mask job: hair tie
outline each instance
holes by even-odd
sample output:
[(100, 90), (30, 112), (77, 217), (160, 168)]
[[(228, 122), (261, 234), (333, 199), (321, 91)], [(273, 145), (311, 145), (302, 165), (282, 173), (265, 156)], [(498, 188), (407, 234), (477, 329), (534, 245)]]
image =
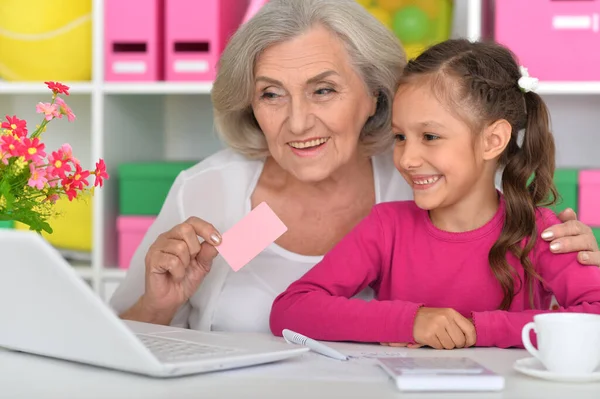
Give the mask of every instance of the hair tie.
[(521, 91), (525, 93), (536, 90), (539, 84), (539, 79), (529, 76), (528, 69), (522, 66), (519, 66), (519, 71), (520, 69), (521, 76), (518, 81), (518, 85)]

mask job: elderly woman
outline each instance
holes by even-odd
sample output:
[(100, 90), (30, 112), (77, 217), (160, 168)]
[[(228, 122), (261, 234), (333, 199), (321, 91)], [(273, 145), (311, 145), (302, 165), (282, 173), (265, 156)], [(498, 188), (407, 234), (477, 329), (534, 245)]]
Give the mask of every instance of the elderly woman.
[[(223, 54), (212, 94), (217, 129), (229, 148), (206, 159), (178, 176), (156, 220), (133, 257), (128, 275), (112, 298), (112, 307), (125, 319), (180, 326), (204, 330), (269, 332), (269, 314), (274, 298), (313, 266), (379, 202), (411, 199), (411, 189), (395, 170), (391, 156), (390, 108), (399, 75), (405, 63), (404, 51), (392, 34), (353, 0), (272, 0), (233, 36)], [(237, 273), (232, 271), (214, 248), (221, 242), (221, 234), (265, 200), (289, 229), (286, 233)], [(570, 220), (541, 235), (546, 239), (554, 239), (556, 252), (580, 251), (580, 263), (599, 264), (600, 255), (590, 229), (575, 220)], [(575, 219), (573, 212), (561, 220)]]

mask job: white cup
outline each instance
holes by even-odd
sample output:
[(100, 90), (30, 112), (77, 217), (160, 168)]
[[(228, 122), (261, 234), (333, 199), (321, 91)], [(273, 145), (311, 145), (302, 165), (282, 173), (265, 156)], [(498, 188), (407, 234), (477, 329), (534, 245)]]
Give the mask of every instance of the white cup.
[[(594, 372), (600, 365), (600, 315), (577, 313), (549, 313), (534, 315), (534, 321), (524, 325), (522, 332), (522, 340), (526, 350), (540, 361), (549, 371), (564, 374), (580, 375)], [(533, 346), (530, 340), (530, 333), (531, 329), (536, 333), (538, 350)]]

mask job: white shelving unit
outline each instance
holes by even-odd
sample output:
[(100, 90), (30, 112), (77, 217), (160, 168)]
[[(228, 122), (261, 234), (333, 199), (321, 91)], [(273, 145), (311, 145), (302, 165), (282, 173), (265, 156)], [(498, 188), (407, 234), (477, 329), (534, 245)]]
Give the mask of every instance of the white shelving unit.
[[(4, 82), (0, 81), (0, 94), (4, 95), (7, 94), (48, 94), (49, 92), (46, 86), (37, 82), (35, 83), (24, 82), (22, 83), (18, 82), (12, 83)], [(91, 94), (93, 90), (93, 84), (76, 82), (77, 83), (63, 82), (70, 87), (70, 94)]]
[(183, 83), (161, 82), (149, 84), (121, 83), (106, 83), (103, 87), (103, 92), (107, 94), (166, 94), (170, 95), (177, 94), (194, 94), (209, 95), (212, 88), (212, 83)]
[(600, 82), (541, 82), (537, 92), (543, 95), (552, 95), (556, 94), (565, 95), (600, 95)]
[[(91, 82), (63, 82), (70, 85), (72, 95), (67, 99), (79, 118), (71, 125), (61, 120), (52, 123), (44, 138), (49, 148), (55, 148), (64, 142), (70, 143), (81, 162), (91, 168), (98, 158), (105, 158), (111, 177), (103, 188), (96, 191), (93, 201), (93, 247), (91, 264), (73, 264), (81, 277), (89, 281), (94, 291), (107, 299), (127, 271), (117, 268), (117, 243), (116, 220), (118, 213), (118, 185), (117, 166), (122, 162), (149, 160), (199, 160), (220, 149), (221, 145), (214, 132), (210, 98), (211, 82), (179, 83), (167, 82), (145, 83), (120, 83), (104, 82), (103, 21), (104, 0), (93, 0), (93, 78)], [(600, 135), (596, 133), (600, 122), (600, 82), (542, 82), (539, 91), (546, 99), (552, 113), (554, 130), (557, 142), (559, 167), (600, 167)], [(28, 83), (14, 83), (0, 82), (0, 112), (15, 114), (32, 122), (39, 119), (34, 110), (37, 101), (47, 101), (50, 93), (42, 82)], [(456, 0), (454, 30), (452, 35), (477, 40), (482, 36), (482, 0)]]

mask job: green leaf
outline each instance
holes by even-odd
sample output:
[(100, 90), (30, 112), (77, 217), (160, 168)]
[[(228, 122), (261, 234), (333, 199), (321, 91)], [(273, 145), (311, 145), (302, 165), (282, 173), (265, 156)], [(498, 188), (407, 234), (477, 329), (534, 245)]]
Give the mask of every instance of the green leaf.
[(5, 198), (6, 202), (6, 210), (9, 211), (13, 208), (13, 203), (14, 205), (15, 198), (11, 191), (11, 185), (9, 181), (5, 179), (1, 179), (3, 180), (0, 183), (0, 194)]
[(53, 230), (47, 222), (45, 218), (29, 209), (25, 209), (11, 215), (12, 220), (22, 223), (30, 227), (28, 229), (38, 232), (44, 231), (52, 235)]

